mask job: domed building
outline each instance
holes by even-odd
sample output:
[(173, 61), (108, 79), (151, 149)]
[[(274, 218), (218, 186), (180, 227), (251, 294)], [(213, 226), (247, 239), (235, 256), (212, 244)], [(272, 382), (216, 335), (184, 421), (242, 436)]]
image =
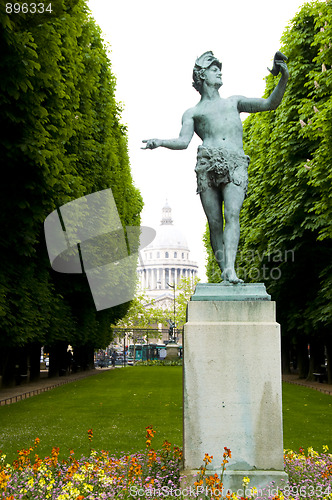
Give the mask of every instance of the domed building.
[(196, 276), (198, 271), (198, 264), (190, 259), (190, 251), (185, 236), (173, 223), (171, 207), (166, 203), (162, 210), (162, 216), (160, 225), (157, 231), (155, 239), (146, 247), (141, 252), (141, 261), (138, 267), (138, 272), (141, 289), (145, 290), (146, 294), (150, 297), (154, 299), (157, 304), (162, 307), (170, 307), (174, 299), (174, 294), (172, 287), (177, 286), (182, 277), (189, 278), (193, 281)]

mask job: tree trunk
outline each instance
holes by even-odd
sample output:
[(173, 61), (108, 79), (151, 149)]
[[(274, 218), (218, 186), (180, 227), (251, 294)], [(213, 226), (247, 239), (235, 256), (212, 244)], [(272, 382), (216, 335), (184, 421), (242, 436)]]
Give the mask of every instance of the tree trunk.
[(300, 338), (296, 347), (297, 355), (297, 362), (299, 378), (307, 378), (309, 371), (308, 345), (308, 343), (307, 338), (302, 339)]
[(84, 345), (80, 346), (75, 346), (73, 349), (73, 371), (83, 371), (87, 370), (94, 369), (94, 350), (92, 346), (88, 345)]
[(290, 345), (289, 338), (286, 336), (282, 336), (281, 339), (281, 352), (282, 372), (284, 374), (289, 374), (291, 373), (290, 366)]
[(0, 355), (1, 375), (1, 387), (14, 387), (18, 376), (18, 366), (16, 358), (16, 350), (12, 347), (2, 347)]
[(40, 379), (40, 363), (41, 349), (41, 345), (37, 343), (33, 343), (28, 346), (28, 354), (29, 358), (28, 362), (30, 366), (30, 381), (35, 381)]
[(332, 384), (332, 338), (331, 334), (327, 334), (325, 340), (326, 351), (327, 361), (327, 380), (328, 384)]
[(322, 373), (322, 364), (324, 364), (324, 346), (320, 337), (312, 337), (310, 340), (310, 353), (309, 370), (307, 378), (308, 381), (312, 381), (316, 380), (314, 373)]
[(49, 378), (66, 375), (67, 350), (68, 344), (65, 342), (58, 342), (48, 348), (49, 356)]

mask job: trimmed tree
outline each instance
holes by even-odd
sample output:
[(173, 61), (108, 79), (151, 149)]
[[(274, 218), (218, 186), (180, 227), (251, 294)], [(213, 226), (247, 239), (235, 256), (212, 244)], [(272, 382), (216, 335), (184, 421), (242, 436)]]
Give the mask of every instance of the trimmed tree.
[[(50, 373), (59, 374), (67, 344), (73, 345), (81, 368), (91, 366), (93, 349), (106, 346), (111, 337), (110, 324), (126, 313), (129, 303), (97, 313), (85, 277), (59, 274), (51, 270), (47, 255), (43, 230), (43, 223), (48, 214), (69, 201), (111, 187), (123, 227), (139, 225), (142, 200), (132, 181), (127, 148), (126, 128), (120, 122), (121, 109), (114, 98), (115, 80), (100, 31), (91, 17), (84, 1), (58, 0), (57, 8), (61, 7), (61, 16), (44, 14), (37, 23), (32, 15), (11, 15), (0, 9), (0, 65), (2, 77), (0, 83), (0, 108), (2, 164), (7, 174), (1, 185), (2, 210), (0, 214), (4, 237), (1, 242), (0, 299), (0, 337), (1, 351), (0, 372), (6, 385), (14, 382), (15, 364), (19, 375), (26, 374), (32, 359), (40, 358), (29, 354), (33, 345), (35, 353), (44, 344), (53, 352)], [(22, 350), (25, 361), (17, 363), (17, 348)], [(31, 374), (38, 376), (35, 360)]]
[[(284, 370), (288, 369), (291, 355), (296, 355), (301, 376), (312, 376), (313, 371), (321, 371), (321, 365), (324, 361), (324, 345), (331, 364), (331, 346), (332, 294), (331, 237), (332, 197), (331, 192), (332, 86), (332, 50), (330, 41), (332, 33), (332, 16), (331, 1), (305, 4), (289, 25), (282, 38), (281, 51), (288, 56), (290, 79), (282, 102), (276, 111), (248, 116), (244, 124), (244, 150), (251, 158), (249, 169), (249, 190), (241, 214), (241, 236), (237, 264), (239, 275), (247, 281), (260, 281), (265, 283), (269, 292), (278, 305), (278, 321), (282, 324)], [(220, 281), (220, 276), (213, 255), (208, 262), (208, 276), (211, 281)], [(272, 92), (277, 80), (270, 75), (266, 79), (265, 97)], [(308, 363), (308, 344), (310, 344), (310, 367)]]

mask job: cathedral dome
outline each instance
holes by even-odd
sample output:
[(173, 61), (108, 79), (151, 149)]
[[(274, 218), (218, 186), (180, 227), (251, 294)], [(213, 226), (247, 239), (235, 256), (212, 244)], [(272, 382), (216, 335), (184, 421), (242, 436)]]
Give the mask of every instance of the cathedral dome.
[(186, 239), (182, 232), (175, 226), (174, 226), (171, 213), (171, 209), (166, 200), (166, 203), (162, 210), (162, 216), (161, 223), (157, 230), (156, 237), (146, 249), (161, 249), (168, 248), (172, 249), (175, 248), (183, 250), (189, 250), (188, 244)]
[(157, 230), (155, 239), (147, 246), (140, 251), (140, 262), (138, 266), (138, 273), (141, 289), (145, 290), (148, 296), (158, 301), (169, 300), (173, 300), (170, 291), (170, 283), (177, 286), (180, 282), (182, 278), (189, 278), (192, 282), (197, 274), (198, 267), (196, 262), (190, 260), (190, 252), (187, 241), (182, 232), (173, 223), (171, 209), (167, 202), (162, 210), (162, 216), (161, 223)]

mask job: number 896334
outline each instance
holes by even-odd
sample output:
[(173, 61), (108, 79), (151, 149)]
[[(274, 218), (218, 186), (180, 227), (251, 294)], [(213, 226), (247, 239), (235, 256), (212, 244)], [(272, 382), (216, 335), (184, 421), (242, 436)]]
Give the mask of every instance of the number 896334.
[(5, 10), (7, 14), (45, 14), (53, 12), (52, 7), (52, 2), (47, 3), (41, 2), (35, 3), (33, 2), (29, 3), (7, 2), (5, 6)]

